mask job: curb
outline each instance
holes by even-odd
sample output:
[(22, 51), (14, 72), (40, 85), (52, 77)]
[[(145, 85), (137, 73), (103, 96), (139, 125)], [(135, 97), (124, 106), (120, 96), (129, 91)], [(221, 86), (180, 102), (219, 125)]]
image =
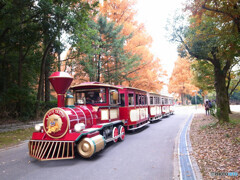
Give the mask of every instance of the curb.
[(182, 180), (183, 178), (181, 169), (180, 158), (179, 146), (180, 144), (180, 137), (184, 128), (187, 124), (188, 121), (191, 116), (193, 117), (192, 118), (189, 123), (186, 132), (186, 145), (189, 157), (189, 161), (190, 161), (194, 177), (193, 179), (201, 180), (203, 179), (199, 168), (197, 163), (194, 157), (193, 156), (193, 150), (191, 145), (190, 136), (190, 127), (193, 119), (195, 115), (195, 113), (192, 114), (194, 115), (190, 114), (186, 119), (179, 131), (175, 139), (174, 157), (174, 163), (173, 161), (174, 167), (174, 175), (173, 179)]
[(182, 131), (189, 117), (187, 117), (183, 124), (181, 126), (179, 130), (175, 139), (174, 155), (174, 175), (173, 179), (176, 180), (174, 179), (180, 180), (181, 178), (180, 164), (179, 157), (179, 152), (180, 136)]
[(191, 124), (195, 116), (195, 114), (193, 114), (193, 116), (191, 120), (187, 129), (187, 145), (189, 152), (189, 156), (192, 166), (195, 176), (197, 180), (203, 180), (203, 178), (198, 165), (196, 160), (194, 156), (193, 155), (193, 150), (191, 145), (190, 136), (190, 132)]

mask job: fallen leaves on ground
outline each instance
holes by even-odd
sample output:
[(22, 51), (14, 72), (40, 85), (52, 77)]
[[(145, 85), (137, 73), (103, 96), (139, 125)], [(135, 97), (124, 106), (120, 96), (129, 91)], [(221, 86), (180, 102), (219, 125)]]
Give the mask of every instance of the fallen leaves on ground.
[[(207, 116), (204, 114), (196, 114), (192, 122), (191, 127), (190, 136), (193, 149), (193, 154), (197, 162), (204, 179), (238, 179), (240, 175), (240, 113), (235, 113), (229, 117), (234, 120), (230, 123), (220, 125), (217, 120), (217, 119), (211, 116)], [(237, 177), (223, 176), (217, 176), (211, 177), (210, 174), (211, 172), (222, 173), (235, 172), (239, 173)]]

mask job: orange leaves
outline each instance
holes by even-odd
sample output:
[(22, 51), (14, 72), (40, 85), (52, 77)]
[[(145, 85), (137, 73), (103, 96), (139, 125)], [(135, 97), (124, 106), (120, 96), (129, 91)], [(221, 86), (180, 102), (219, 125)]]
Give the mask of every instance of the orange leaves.
[(172, 76), (171, 76), (168, 88), (170, 93), (187, 94), (194, 95), (194, 91), (199, 90), (191, 83), (192, 77), (192, 75), (190, 67), (190, 63), (189, 59), (185, 58), (181, 58), (179, 57), (175, 63), (175, 66), (172, 73)]
[(128, 78), (133, 79), (123, 84), (147, 90), (153, 90), (151, 91), (161, 90), (163, 83), (158, 80), (164, 75), (159, 62), (159, 59), (155, 59), (153, 55), (150, 53), (149, 49), (152, 43), (152, 38), (146, 31), (144, 24), (139, 24), (134, 18), (136, 11), (134, 7), (137, 1), (134, 0), (107, 0), (103, 2), (100, 8), (101, 13), (117, 23), (117, 25), (123, 25), (122, 34), (126, 36), (131, 35), (131, 38), (126, 41), (124, 48), (124, 50), (140, 57), (141, 57), (141, 61), (139, 66), (135, 68), (135, 70), (128, 74)]
[[(191, 127), (190, 137), (191, 139), (193, 150), (193, 155), (197, 161), (203, 176), (203, 179), (211, 179), (209, 172), (240, 172), (240, 157), (239, 153), (240, 145), (240, 141), (236, 140), (239, 138), (240, 126), (239, 124), (231, 125), (233, 124), (222, 124), (224, 125), (217, 124), (217, 120), (211, 116), (207, 116), (203, 114), (199, 114), (194, 117)], [(218, 179), (234, 179), (233, 177), (223, 176), (222, 177), (218, 177)], [(240, 115), (239, 113), (235, 113), (230, 116), (239, 119)], [(217, 177), (213, 178), (216, 179)]]
[(136, 3), (136, 1), (132, 0), (113, 0), (115, 1), (109, 0), (107, 0), (102, 3), (104, 4), (100, 6), (100, 10), (103, 15), (105, 15), (112, 20), (119, 24), (125, 24), (125, 22), (129, 22), (129, 21), (133, 22), (134, 20), (134, 16), (136, 13), (137, 12), (132, 9), (134, 9), (133, 7)]
[(156, 92), (160, 92), (164, 83), (159, 80), (162, 76), (164, 76), (165, 71), (162, 70), (160, 63), (160, 59), (156, 58), (155, 60), (149, 62), (145, 62), (147, 63), (143, 65), (140, 65), (140, 70), (131, 75), (132, 78), (136, 77), (136, 75), (139, 77), (129, 83), (126, 82), (125, 85), (129, 86), (129, 85), (134, 87), (142, 89), (148, 91)]
[(239, 16), (240, 12), (239, 7), (239, 1), (237, 0), (230, 0), (232, 1), (226, 0), (217, 1), (215, 0), (203, 0), (205, 1), (198, 0), (194, 0), (196, 1), (188, 2), (186, 6), (186, 10), (188, 10), (192, 13), (192, 17), (196, 19), (195, 23), (191, 25), (198, 25), (203, 21), (203, 16), (209, 17), (212, 21), (216, 21), (216, 26), (217, 24), (216, 30), (220, 25), (221, 27), (219, 29), (222, 34), (224, 34), (229, 31), (231, 33), (236, 33), (236, 35), (238, 35), (240, 31), (240, 23)]

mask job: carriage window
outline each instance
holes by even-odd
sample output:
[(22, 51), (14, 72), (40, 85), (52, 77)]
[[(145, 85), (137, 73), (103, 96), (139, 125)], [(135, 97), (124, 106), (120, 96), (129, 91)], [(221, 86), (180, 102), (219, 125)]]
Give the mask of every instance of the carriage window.
[(160, 100), (158, 96), (157, 99), (157, 104), (160, 104)]
[(112, 90), (114, 89), (110, 90), (110, 104), (114, 105), (118, 104), (119, 100), (119, 98), (118, 91), (116, 90)]
[(125, 95), (124, 94), (120, 94), (120, 104), (121, 106), (125, 106)]
[(134, 104), (134, 95), (132, 94), (128, 94), (128, 102), (129, 106), (133, 106)]
[(142, 97), (143, 96), (139, 95), (139, 105), (142, 105)]
[(157, 104), (157, 97), (154, 97), (154, 104)]
[(146, 104), (145, 103), (145, 96), (143, 96), (145, 95), (141, 96), (142, 101), (142, 105)]
[(147, 96), (145, 94), (144, 98), (145, 102), (145, 105), (147, 105)]
[(88, 89), (76, 90), (74, 93), (75, 100), (75, 104), (83, 104), (88, 103), (86, 104), (102, 103), (106, 103), (106, 97), (105, 88), (95, 88), (93, 89)]
[(168, 100), (169, 99), (165, 98), (165, 104), (168, 104)]
[(153, 102), (153, 97), (151, 95), (150, 99), (150, 103), (152, 106)]
[(162, 105), (166, 104), (164, 102), (164, 98), (162, 98)]
[(140, 104), (139, 103), (139, 96), (140, 95), (136, 94), (136, 105)]

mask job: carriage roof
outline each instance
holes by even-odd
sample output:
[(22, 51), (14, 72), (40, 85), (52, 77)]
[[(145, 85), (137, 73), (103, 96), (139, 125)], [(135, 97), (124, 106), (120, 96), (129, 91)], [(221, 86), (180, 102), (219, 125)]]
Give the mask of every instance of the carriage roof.
[(141, 91), (142, 92), (147, 93), (147, 91), (140, 89), (132, 87), (126, 87), (117, 85), (119, 86), (116, 86), (122, 88), (120, 89), (125, 89), (137, 91)]
[(90, 88), (88, 87), (106, 87), (118, 89), (122, 89), (123, 88), (113, 85), (112, 85), (96, 82), (85, 82), (87, 83), (82, 83), (77, 85), (71, 86), (71, 89), (76, 89), (84, 87)]

